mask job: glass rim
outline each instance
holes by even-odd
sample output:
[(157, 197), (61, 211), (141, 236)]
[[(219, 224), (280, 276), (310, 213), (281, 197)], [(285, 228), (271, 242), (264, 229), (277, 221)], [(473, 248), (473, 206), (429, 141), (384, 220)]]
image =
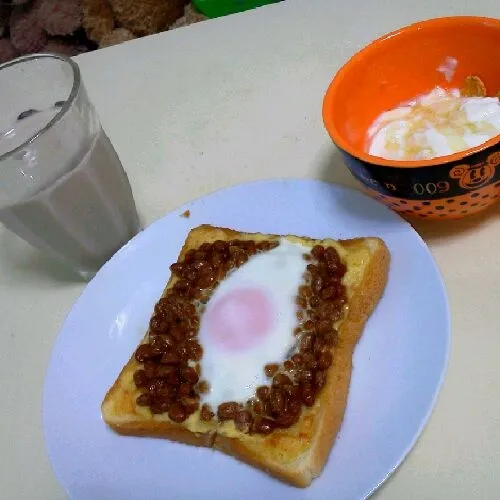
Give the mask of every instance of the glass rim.
[(56, 59), (68, 64), (72, 70), (73, 76), (73, 81), (71, 90), (67, 98), (55, 116), (29, 138), (17, 147), (0, 155), (0, 162), (9, 157), (17, 153), (36, 140), (60, 121), (71, 107), (78, 93), (81, 83), (81, 76), (79, 66), (70, 58), (66, 56), (48, 52), (46, 53), (37, 53), (21, 56), (0, 65), (0, 71), (9, 67), (35, 60), (44, 59)]

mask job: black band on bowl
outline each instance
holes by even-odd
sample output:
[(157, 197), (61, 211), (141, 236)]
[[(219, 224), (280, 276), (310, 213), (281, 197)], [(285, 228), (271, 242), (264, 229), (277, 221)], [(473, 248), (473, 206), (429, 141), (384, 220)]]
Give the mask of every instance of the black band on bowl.
[(411, 200), (432, 200), (462, 195), (491, 184), (500, 181), (500, 143), (492, 147), (478, 152), (462, 160), (441, 165), (427, 167), (409, 168), (402, 168), (374, 165), (354, 157), (343, 151), (347, 166), (356, 179), (367, 187), (385, 195)]

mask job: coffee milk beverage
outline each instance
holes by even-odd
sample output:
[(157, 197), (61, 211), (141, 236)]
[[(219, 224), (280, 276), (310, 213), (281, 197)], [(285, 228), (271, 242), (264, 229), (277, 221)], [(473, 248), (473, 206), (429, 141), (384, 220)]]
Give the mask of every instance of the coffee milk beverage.
[[(0, 135), (0, 222), (29, 243), (69, 266), (84, 278), (89, 278), (123, 245), (139, 231), (139, 222), (135, 204), (128, 178), (112, 145), (102, 128), (80, 82), (77, 93), (66, 98), (60, 93), (53, 95), (52, 106), (48, 100), (42, 110), (39, 101), (32, 106), (24, 99), (23, 106), (10, 113), (10, 124), (2, 120), (3, 130)], [(57, 63), (67, 62), (58, 57)]]

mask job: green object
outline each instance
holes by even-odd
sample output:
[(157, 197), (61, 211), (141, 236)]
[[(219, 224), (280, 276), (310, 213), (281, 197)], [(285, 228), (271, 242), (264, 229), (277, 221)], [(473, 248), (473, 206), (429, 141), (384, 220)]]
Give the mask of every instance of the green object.
[(200, 12), (208, 17), (212, 18), (224, 16), (248, 10), (268, 4), (280, 2), (282, 0), (192, 0), (193, 3)]

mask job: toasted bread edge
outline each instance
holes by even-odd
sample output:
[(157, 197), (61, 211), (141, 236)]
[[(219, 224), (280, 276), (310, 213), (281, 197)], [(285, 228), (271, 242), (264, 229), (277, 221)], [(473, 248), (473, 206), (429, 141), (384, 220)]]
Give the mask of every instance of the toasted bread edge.
[[(357, 286), (349, 300), (349, 309), (339, 331), (340, 342), (336, 349), (334, 360), (328, 374), (327, 383), (318, 399), (320, 413), (315, 419), (314, 437), (310, 447), (296, 460), (289, 464), (283, 464), (261, 453), (256, 452), (237, 437), (228, 437), (217, 433), (215, 428), (201, 432), (194, 432), (167, 419), (147, 420), (116, 421), (113, 417), (114, 404), (128, 398), (130, 406), (135, 404), (135, 396), (119, 386), (125, 372), (133, 370), (136, 363), (133, 354), (105, 396), (101, 408), (104, 421), (118, 434), (137, 436), (160, 437), (196, 446), (213, 447), (246, 463), (262, 470), (289, 484), (299, 487), (306, 487), (323, 469), (343, 419), (347, 400), (352, 369), (352, 358), (354, 349), (362, 333), (366, 322), (382, 295), (386, 284), (389, 265), (390, 255), (384, 242), (377, 238), (357, 238), (350, 240), (335, 240), (347, 250), (354, 248), (362, 241), (373, 240), (377, 247), (371, 257), (361, 283)], [(178, 256), (183, 257), (188, 250), (207, 242), (212, 242), (218, 239), (227, 240), (234, 238), (266, 240), (276, 238), (274, 235), (243, 233), (228, 229), (204, 225), (191, 229)], [(163, 295), (173, 283), (171, 278), (165, 288)], [(321, 241), (302, 238), (307, 241)]]

